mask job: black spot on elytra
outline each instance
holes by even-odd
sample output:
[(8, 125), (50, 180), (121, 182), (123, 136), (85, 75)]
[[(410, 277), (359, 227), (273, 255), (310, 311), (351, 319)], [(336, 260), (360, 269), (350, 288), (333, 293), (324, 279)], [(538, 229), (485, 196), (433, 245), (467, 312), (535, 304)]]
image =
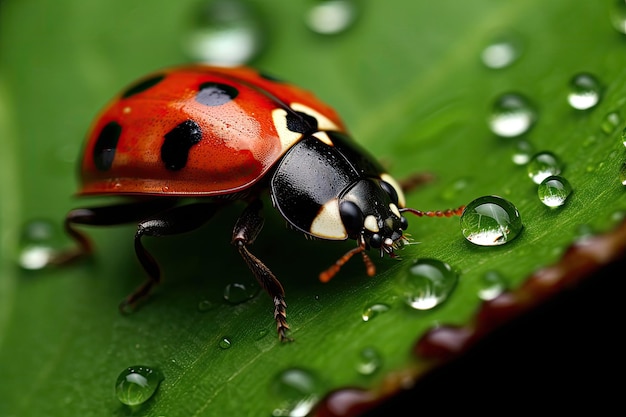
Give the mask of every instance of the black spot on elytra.
[(110, 169), (113, 163), (118, 142), (120, 136), (122, 131), (122, 126), (113, 120), (104, 126), (98, 135), (93, 150), (93, 160), (97, 169), (101, 171), (106, 171)]
[(156, 85), (160, 82), (165, 78), (165, 74), (160, 74), (140, 81), (130, 87), (122, 93), (121, 98), (127, 98), (144, 91)]
[(318, 122), (314, 117), (302, 112), (288, 112), (287, 115), (287, 127), (290, 131), (304, 134), (307, 133), (316, 132), (318, 129)]
[(195, 100), (200, 103), (209, 106), (220, 106), (236, 98), (239, 92), (235, 87), (226, 84), (211, 82), (207, 82), (200, 85), (198, 93), (196, 95)]
[(161, 147), (161, 158), (167, 170), (177, 171), (185, 167), (187, 163), (190, 149), (200, 141), (202, 137), (202, 132), (200, 126), (192, 120), (188, 120), (179, 124), (164, 136), (164, 141)]

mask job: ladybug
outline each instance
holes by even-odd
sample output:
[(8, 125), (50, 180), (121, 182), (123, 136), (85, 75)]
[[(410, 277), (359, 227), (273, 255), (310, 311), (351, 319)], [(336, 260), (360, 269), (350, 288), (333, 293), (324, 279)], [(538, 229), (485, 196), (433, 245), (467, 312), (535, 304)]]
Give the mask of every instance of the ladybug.
[(331, 241), (356, 240), (356, 246), (320, 275), (321, 281), (329, 281), (353, 255), (361, 253), (369, 275), (375, 275), (375, 266), (365, 251), (371, 248), (394, 258), (396, 249), (408, 240), (402, 232), (409, 226), (403, 212), (433, 216), (459, 214), (453, 211), (427, 212), (406, 208), (402, 187), (378, 163), (351, 139), (344, 124), (333, 109), (306, 91), (248, 68), (224, 68), (201, 65), (194, 65), (163, 70), (140, 80), (119, 94), (98, 116), (90, 129), (82, 158), (80, 196), (103, 195), (126, 196), (128, 200), (114, 205), (70, 210), (65, 221), (66, 232), (78, 243), (76, 248), (58, 257), (58, 262), (65, 262), (93, 252), (91, 240), (75, 227), (81, 225), (107, 226), (133, 222), (137, 224), (134, 245), (137, 257), (147, 275), (146, 281), (121, 303), (122, 310), (144, 298), (161, 279), (160, 267), (142, 243), (143, 237), (173, 235), (191, 231), (205, 224), (219, 209), (237, 199), (248, 203), (235, 224), (231, 241), (261, 286), (273, 300), (278, 336), (281, 341), (289, 340), (284, 288), (270, 269), (249, 250), (263, 226), (261, 195), (268, 191), (273, 206), (291, 227), (310, 237)]

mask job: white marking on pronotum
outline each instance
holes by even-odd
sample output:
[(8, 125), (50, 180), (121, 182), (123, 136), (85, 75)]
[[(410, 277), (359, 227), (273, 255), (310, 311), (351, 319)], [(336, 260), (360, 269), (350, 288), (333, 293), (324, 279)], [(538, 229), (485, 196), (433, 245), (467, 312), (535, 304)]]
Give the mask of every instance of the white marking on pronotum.
[(299, 141), (303, 134), (296, 132), (294, 132), (288, 129), (287, 124), (287, 111), (281, 108), (277, 108), (272, 111), (272, 116), (275, 128), (279, 137), (281, 144), (281, 148), (283, 152), (292, 147), (295, 143)]
[(325, 131), (340, 131), (340, 128), (333, 122), (324, 115), (309, 107), (305, 105), (300, 103), (294, 102), (290, 106), (294, 111), (301, 112), (313, 117), (317, 120), (318, 126), (318, 130)]
[(334, 146), (334, 144), (326, 132), (322, 131), (318, 131), (311, 136), (313, 136), (320, 140), (322, 142), (329, 146)]
[(338, 199), (333, 199), (321, 206), (310, 227), (310, 233), (319, 237), (331, 240), (345, 240), (348, 236), (340, 216)]

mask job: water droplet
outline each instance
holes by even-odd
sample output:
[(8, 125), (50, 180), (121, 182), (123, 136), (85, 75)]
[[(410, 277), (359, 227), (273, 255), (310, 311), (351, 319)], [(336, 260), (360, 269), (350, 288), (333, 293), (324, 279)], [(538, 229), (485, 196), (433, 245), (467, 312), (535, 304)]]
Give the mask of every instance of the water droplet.
[(461, 217), (460, 221), (463, 234), (467, 240), (477, 245), (484, 246), (492, 246), (504, 244), (518, 236), (523, 227), (520, 215), (516, 207), (510, 202), (498, 196), (484, 196), (471, 201), (466, 207)]
[(599, 82), (593, 75), (586, 73), (580, 73), (573, 77), (570, 83), (570, 91), (567, 97), (568, 102), (574, 109), (581, 110), (586, 110), (596, 106), (600, 99), (601, 87)]
[(164, 377), (158, 370), (145, 366), (132, 366), (121, 372), (117, 379), (115, 387), (117, 398), (124, 404), (131, 406), (136, 406), (144, 403), (153, 396)]
[(350, 0), (328, 0), (324, 1), (319, 1), (308, 10), (306, 17), (306, 23), (311, 30), (319, 34), (330, 35), (340, 33), (351, 27), (356, 17), (356, 8), (354, 2)]
[(269, 334), (269, 333), (268, 329), (260, 329), (257, 333), (255, 339), (256, 340), (260, 340), (262, 339)]
[(231, 66), (240, 65), (250, 61), (261, 49), (263, 36), (260, 23), (257, 16), (247, 3), (237, 0), (214, 0), (202, 4), (200, 10), (194, 14), (196, 21), (194, 26), (184, 40), (185, 49), (192, 59), (214, 65)]
[(358, 373), (362, 375), (367, 376), (374, 374), (381, 367), (382, 363), (382, 358), (378, 351), (372, 347), (366, 347), (360, 351), (359, 357), (359, 361), (356, 368)]
[(222, 337), (224, 338), (221, 338), (218, 344), (219, 347), (224, 350), (228, 349), (231, 347), (232, 343), (230, 339), (226, 337)]
[(518, 37), (511, 34), (506, 34), (495, 37), (484, 49), (481, 54), (481, 60), (486, 67), (493, 69), (501, 69), (509, 66), (519, 58), (522, 50), (522, 45), (521, 41)]
[(362, 315), (362, 320), (365, 322), (372, 320), (373, 318), (382, 313), (386, 312), (391, 308), (387, 305), (382, 303), (376, 303), (364, 308)]
[(533, 107), (525, 97), (516, 93), (508, 93), (502, 95), (496, 99), (492, 107), (491, 115), (488, 120), (489, 125), (492, 132), (501, 137), (514, 137), (519, 136), (527, 132), (532, 126), (536, 119), (536, 113)]
[(523, 165), (527, 164), (530, 160), (534, 152), (534, 148), (530, 142), (523, 140), (519, 140), (516, 144), (512, 156), (512, 160), (514, 164), (519, 165)]
[(572, 192), (572, 188), (568, 180), (560, 176), (550, 176), (545, 178), (538, 187), (538, 194), (539, 198), (544, 205), (554, 208), (562, 206)]
[(607, 135), (611, 134), (621, 125), (622, 121), (620, 116), (617, 111), (611, 111), (605, 116), (601, 123), (601, 130)]
[(491, 270), (492, 271), (488, 271), (483, 275), (481, 283), (481, 287), (478, 292), (478, 296), (483, 300), (487, 301), (495, 298), (503, 292), (507, 288), (507, 284), (505, 279), (499, 272)]
[(621, 33), (626, 34), (626, 2), (623, 0), (613, 0), (613, 4), (610, 10), (610, 16), (611, 22), (614, 28)]
[(36, 270), (41, 269), (47, 266), (52, 258), (57, 252), (59, 248), (59, 234), (56, 225), (52, 222), (45, 220), (33, 220), (25, 225), (22, 231), (20, 242), (20, 251), (18, 257), (18, 263), (22, 268), (30, 270)]
[(535, 184), (540, 184), (545, 179), (550, 176), (559, 175), (561, 172), (561, 164), (557, 157), (551, 152), (544, 151), (536, 154), (528, 163), (527, 168), (528, 175)]
[(216, 307), (216, 304), (208, 300), (201, 300), (198, 304), (198, 309), (200, 312), (204, 312), (212, 310)]
[(626, 147), (626, 127), (622, 132), (621, 139), (624, 146)]
[(273, 416), (307, 416), (317, 402), (322, 391), (322, 386), (317, 376), (311, 371), (300, 368), (289, 368), (276, 375), (272, 381), (271, 390), (276, 397), (281, 401), (279, 407), (273, 410)]
[(622, 185), (626, 186), (626, 162), (624, 163), (623, 163), (620, 169), (619, 178)]
[(458, 276), (447, 263), (434, 259), (420, 259), (414, 261), (406, 271), (402, 278), (401, 282), (404, 300), (411, 307), (418, 310), (426, 310), (434, 308), (444, 302), (452, 292), (458, 280)]
[(259, 289), (258, 285), (255, 283), (249, 282), (251, 283), (230, 283), (225, 286), (223, 296), (226, 301), (232, 304), (238, 304), (242, 303), (251, 299), (258, 293)]

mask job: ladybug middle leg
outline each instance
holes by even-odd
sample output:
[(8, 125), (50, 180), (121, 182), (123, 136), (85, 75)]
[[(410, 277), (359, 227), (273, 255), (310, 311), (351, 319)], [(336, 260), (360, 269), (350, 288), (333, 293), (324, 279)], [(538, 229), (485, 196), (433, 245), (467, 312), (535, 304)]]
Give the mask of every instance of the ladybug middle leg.
[(236, 248), (252, 272), (261, 287), (267, 292), (274, 302), (274, 316), (276, 323), (278, 336), (282, 342), (291, 340), (287, 335), (289, 328), (286, 319), (286, 304), (284, 298), (285, 293), (282, 285), (268, 267), (248, 250), (248, 246), (252, 244), (262, 229), (264, 221), (260, 214), (262, 204), (260, 200), (256, 199), (249, 204), (237, 221), (233, 231), (232, 243)]

